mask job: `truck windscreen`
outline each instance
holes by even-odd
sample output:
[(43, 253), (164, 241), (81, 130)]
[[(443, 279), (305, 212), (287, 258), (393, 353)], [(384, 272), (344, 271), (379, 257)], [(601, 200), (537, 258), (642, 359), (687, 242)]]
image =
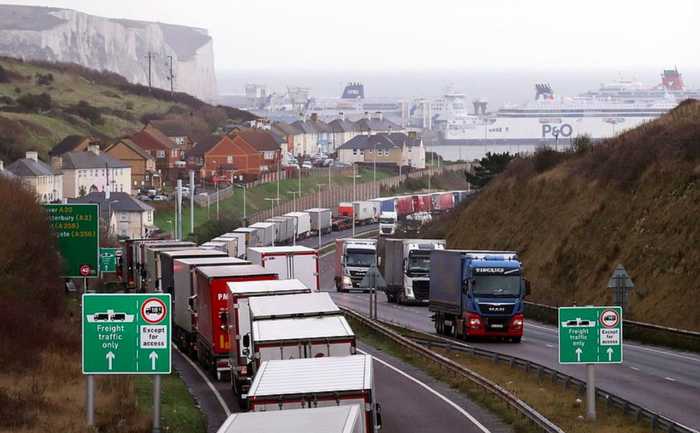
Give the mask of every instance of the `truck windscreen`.
[(394, 224), (395, 222), (396, 221), (392, 218), (388, 218), (384, 217), (386, 218), (380, 218), (379, 220), (380, 224)]
[(498, 297), (502, 296), (507, 297), (519, 296), (520, 292), (520, 276), (488, 275), (476, 275), (472, 284), (473, 296), (491, 296)]
[(364, 250), (347, 250), (346, 254), (346, 258), (345, 265), (351, 267), (369, 267), (376, 264), (375, 254), (374, 251)]
[(421, 273), (425, 274), (429, 273), (430, 269), (430, 256), (429, 251), (427, 254), (423, 253), (415, 253), (409, 254), (407, 269), (407, 273)]

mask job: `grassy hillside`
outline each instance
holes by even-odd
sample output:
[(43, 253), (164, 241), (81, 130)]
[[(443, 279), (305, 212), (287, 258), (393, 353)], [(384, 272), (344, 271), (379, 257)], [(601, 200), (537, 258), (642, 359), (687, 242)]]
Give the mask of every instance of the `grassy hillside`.
[(179, 93), (172, 95), (167, 91), (131, 84), (122, 77), (115, 74), (90, 70), (77, 65), (57, 64), (42, 62), (25, 62), (9, 58), (0, 58), (0, 158), (12, 160), (20, 156), (27, 150), (38, 150), (44, 157), (49, 149), (69, 134), (93, 135), (101, 139), (111, 139), (141, 128), (145, 120), (157, 118), (170, 119), (175, 122), (185, 122), (191, 126), (195, 135), (205, 134), (228, 121), (239, 121), (253, 118), (249, 113), (225, 107), (214, 107), (185, 94)]
[(512, 249), (520, 251), (533, 286), (532, 300), (554, 305), (587, 304), (604, 304), (612, 301), (612, 292), (605, 287), (616, 264), (623, 264), (638, 287), (631, 296), (631, 308), (626, 312), (627, 318), (699, 330), (700, 320), (695, 301), (700, 291), (697, 275), (700, 261), (700, 102), (686, 101), (666, 116), (597, 145), (580, 147), (579, 151), (561, 155), (544, 150), (527, 159), (517, 159), (468, 206), (459, 214), (458, 223), (449, 228), (448, 241), (451, 247), (489, 249)]

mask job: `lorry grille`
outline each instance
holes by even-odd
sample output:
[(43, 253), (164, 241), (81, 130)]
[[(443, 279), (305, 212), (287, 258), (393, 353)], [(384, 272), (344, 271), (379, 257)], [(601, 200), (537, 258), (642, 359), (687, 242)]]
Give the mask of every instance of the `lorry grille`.
[(391, 234), (392, 228), (390, 227), (382, 227), (382, 233), (387, 234)]
[(354, 288), (355, 287), (359, 287), (360, 282), (361, 282), (365, 275), (366, 275), (367, 271), (350, 271), (350, 277)]
[(491, 315), (511, 315), (515, 304), (496, 304), (480, 303), (479, 306), (480, 311), (484, 314)]
[(412, 287), (414, 295), (417, 300), (425, 300), (429, 299), (429, 295), (430, 281), (413, 281)]

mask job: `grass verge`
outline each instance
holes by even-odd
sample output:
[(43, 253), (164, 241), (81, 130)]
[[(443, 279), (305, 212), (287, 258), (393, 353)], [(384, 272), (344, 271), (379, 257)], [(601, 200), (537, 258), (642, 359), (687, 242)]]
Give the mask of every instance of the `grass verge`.
[[(572, 389), (565, 389), (560, 385), (527, 373), (521, 370), (463, 353), (441, 349), (432, 350), (455, 361), (500, 385), (534, 408), (568, 433), (641, 433), (650, 431), (648, 426), (637, 424), (617, 409), (607, 409), (602, 403), (597, 406), (598, 420), (594, 422), (585, 421), (585, 398)], [(419, 355), (405, 352), (401, 347), (355, 320), (348, 319), (358, 338), (366, 343), (425, 371), (433, 377), (447, 384), (465, 394), (471, 399), (495, 413), (512, 426), (516, 432), (532, 432), (539, 431), (499, 399), (483, 392), (481, 388), (460, 376), (456, 375), (433, 362)]]
[[(199, 409), (183, 382), (176, 373), (161, 377), (161, 431), (175, 433), (206, 433), (206, 419), (204, 415)], [(153, 393), (152, 376), (139, 376), (134, 379), (138, 410), (148, 415), (152, 413)]]

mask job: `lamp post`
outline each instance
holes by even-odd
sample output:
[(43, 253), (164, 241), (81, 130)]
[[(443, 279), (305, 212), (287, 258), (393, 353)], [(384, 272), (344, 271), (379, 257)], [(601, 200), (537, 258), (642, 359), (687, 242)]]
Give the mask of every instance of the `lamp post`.
[[(322, 244), (322, 231), (319, 225), (318, 236), (318, 250), (320, 251)], [(317, 184), (318, 190), (318, 207), (320, 210), (321, 206), (321, 190), (322, 184)]]
[(111, 209), (112, 203), (119, 203), (119, 200), (109, 200), (108, 203), (108, 223), (109, 227), (108, 234), (111, 230), (111, 223), (112, 207)]
[(234, 186), (242, 189), (243, 197), (243, 215), (244, 225), (247, 219), (246, 210), (246, 189), (245, 185), (234, 184)]
[[(279, 200), (279, 199), (275, 197), (270, 197), (272, 198), (265, 198), (266, 201), (270, 201), (271, 203), (271, 207), (272, 213), (271, 218), (275, 216), (275, 210), (274, 203)], [(275, 244), (274, 239), (273, 240), (272, 245), (274, 248)]]
[(289, 191), (287, 192), (293, 195), (293, 211), (296, 212), (297, 210), (297, 205), (296, 201), (297, 199), (297, 195), (300, 193), (297, 191)]
[(352, 165), (353, 169), (353, 199), (351, 204), (352, 208), (352, 212), (351, 216), (352, 220), (352, 235), (354, 239), (355, 233), (355, 227), (354, 208), (354, 204), (356, 200), (356, 168), (355, 163), (354, 161)]

